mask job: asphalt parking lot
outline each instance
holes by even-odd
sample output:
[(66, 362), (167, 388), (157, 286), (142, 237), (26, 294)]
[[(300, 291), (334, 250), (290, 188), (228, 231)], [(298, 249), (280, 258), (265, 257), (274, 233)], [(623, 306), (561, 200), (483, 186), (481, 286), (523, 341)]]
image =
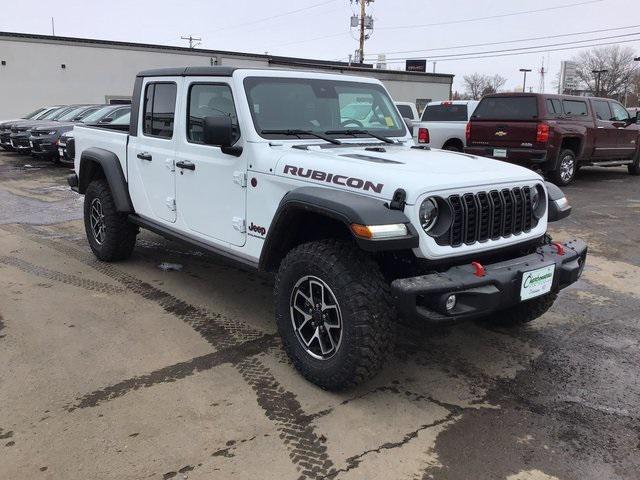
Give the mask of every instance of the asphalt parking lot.
[[(280, 348), (273, 321), (271, 281), (146, 232), (141, 234), (132, 260), (108, 265), (96, 261), (87, 246), (81, 220), (82, 199), (65, 186), (66, 169), (27, 157), (0, 152), (0, 348), (0, 478), (23, 479), (227, 479), (325, 479), (586, 480), (640, 479), (640, 248), (640, 178), (628, 176), (626, 169), (582, 169), (575, 183), (566, 189), (575, 213), (551, 230), (557, 240), (578, 236), (588, 240), (591, 258), (582, 280), (563, 292), (551, 312), (524, 329), (511, 331), (470, 323), (447, 328), (402, 327), (395, 355), (379, 377), (356, 390), (340, 394), (324, 392), (303, 380), (293, 369)], [(159, 268), (164, 263), (180, 265), (169, 269)]]

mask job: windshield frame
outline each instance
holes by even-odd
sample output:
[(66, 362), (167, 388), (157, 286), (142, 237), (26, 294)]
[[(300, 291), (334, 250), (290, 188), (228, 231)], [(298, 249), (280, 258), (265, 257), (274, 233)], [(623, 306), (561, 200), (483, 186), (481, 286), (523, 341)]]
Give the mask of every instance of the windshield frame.
[[(369, 90), (374, 90), (387, 99), (389, 112), (399, 129), (383, 129), (362, 127), (357, 129), (369, 130), (378, 135), (386, 137), (403, 139), (409, 134), (404, 120), (398, 112), (393, 99), (384, 86), (375, 82), (359, 81), (352, 78), (332, 78), (297, 76), (250, 75), (242, 79), (244, 94), (252, 121), (253, 128), (259, 137), (268, 140), (289, 140), (294, 141), (318, 139), (316, 136), (300, 134), (297, 138), (283, 134), (263, 134), (262, 130), (272, 130), (276, 128), (266, 128), (258, 123), (256, 113), (252, 107), (251, 89), (261, 82), (304, 83), (316, 83), (325, 82), (347, 87), (355, 87), (360, 86)], [(301, 125), (290, 129), (308, 130), (322, 134), (326, 131), (344, 129), (346, 133), (328, 135), (334, 138), (357, 140), (367, 139), (371, 141), (371, 136), (364, 134), (355, 136), (348, 133), (353, 127), (343, 127), (339, 128), (331, 127), (323, 127), (311, 128), (307, 125)]]

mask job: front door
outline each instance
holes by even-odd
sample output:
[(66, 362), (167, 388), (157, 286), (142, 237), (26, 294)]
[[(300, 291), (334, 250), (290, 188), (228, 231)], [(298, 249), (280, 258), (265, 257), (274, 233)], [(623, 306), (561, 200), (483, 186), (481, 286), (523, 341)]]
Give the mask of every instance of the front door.
[(613, 124), (617, 130), (617, 147), (620, 159), (629, 159), (633, 158), (637, 149), (637, 144), (639, 136), (639, 129), (636, 123), (630, 124), (630, 116), (628, 111), (620, 104), (612, 100), (610, 103), (613, 114)]
[(602, 100), (593, 100), (592, 104), (596, 119), (596, 126), (594, 144), (594, 150), (593, 159), (604, 160), (615, 158), (617, 154), (618, 138), (618, 132), (612, 121), (612, 114), (609, 102)]
[(203, 144), (203, 126), (205, 117), (225, 115), (231, 117), (235, 128), (237, 141), (241, 141), (232, 89), (227, 80), (199, 78), (185, 81), (181, 97), (188, 99), (179, 114), (185, 118), (186, 128), (179, 133), (178, 148), (179, 154), (176, 160), (176, 196), (179, 214), (187, 229), (195, 235), (238, 246), (244, 246), (246, 237), (246, 178), (247, 164), (246, 155), (234, 156), (222, 152), (220, 147)]
[(128, 168), (131, 197), (136, 211), (139, 215), (156, 220), (163, 220), (172, 223), (176, 221), (175, 184), (174, 162), (175, 158), (177, 133), (174, 129), (177, 94), (181, 79), (177, 77), (163, 79), (159, 81), (146, 81), (143, 85), (143, 99), (140, 110), (139, 129), (137, 136), (130, 137), (128, 149)]

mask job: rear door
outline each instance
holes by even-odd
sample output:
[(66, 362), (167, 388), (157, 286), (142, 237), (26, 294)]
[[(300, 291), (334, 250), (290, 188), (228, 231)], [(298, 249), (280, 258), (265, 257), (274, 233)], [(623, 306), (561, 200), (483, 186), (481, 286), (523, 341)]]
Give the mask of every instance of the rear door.
[(608, 101), (604, 100), (593, 100), (591, 101), (595, 116), (595, 122), (596, 126), (594, 144), (594, 151), (593, 158), (604, 159), (615, 157), (617, 152), (618, 134), (617, 128), (613, 123), (613, 115)]
[(128, 152), (128, 167), (131, 197), (137, 213), (150, 219), (161, 220), (173, 223), (176, 221), (175, 181), (175, 169), (174, 165), (176, 148), (175, 113), (178, 106), (178, 89), (182, 82), (182, 77), (164, 77), (161, 79), (145, 78), (142, 87), (142, 99), (138, 122), (139, 127), (138, 135), (130, 137)]
[(636, 123), (629, 124), (630, 116), (628, 111), (620, 104), (614, 101), (610, 101), (610, 105), (612, 112), (613, 125), (616, 129), (617, 135), (617, 144), (618, 158), (626, 159), (630, 159), (634, 157), (637, 148), (637, 144), (639, 136), (639, 129)]
[(538, 114), (537, 96), (523, 96), (519, 95), (511, 97), (485, 97), (479, 104), (471, 118), (472, 122), (471, 138), (474, 145), (485, 145), (494, 147), (498, 150), (509, 148), (530, 148), (535, 146), (537, 134)]
[(186, 127), (179, 132), (179, 156), (176, 167), (177, 203), (181, 220), (194, 235), (207, 237), (207, 239), (243, 247), (246, 239), (246, 187), (247, 155), (235, 156), (223, 153), (219, 146), (205, 145), (202, 141), (204, 118), (212, 116), (229, 116), (236, 127), (236, 139), (240, 142), (240, 132), (232, 89), (229, 77), (217, 78), (198, 77), (190, 79), (186, 78), (180, 97), (187, 99), (180, 115)]

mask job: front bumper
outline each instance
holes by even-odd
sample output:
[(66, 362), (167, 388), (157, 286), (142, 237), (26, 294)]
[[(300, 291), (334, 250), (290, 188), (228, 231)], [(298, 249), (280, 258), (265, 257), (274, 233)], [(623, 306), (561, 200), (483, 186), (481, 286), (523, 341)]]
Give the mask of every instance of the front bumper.
[(57, 139), (55, 136), (33, 136), (33, 135), (29, 137), (29, 144), (31, 148), (31, 152), (37, 155), (48, 156), (58, 156), (58, 152)]
[(0, 133), (0, 146), (8, 150), (13, 150), (11, 143), (10, 135), (10, 131), (8, 131)]
[[(550, 244), (539, 247), (535, 253), (485, 266), (485, 276), (477, 276), (474, 266), (466, 265), (453, 267), (444, 272), (392, 281), (391, 289), (399, 314), (406, 318), (416, 318), (430, 322), (448, 322), (479, 317), (514, 306), (521, 302), (520, 295), (523, 274), (549, 265), (556, 265), (550, 294), (555, 293), (577, 281), (581, 275), (585, 264), (587, 253), (587, 244), (581, 240), (572, 240), (562, 244), (565, 253), (559, 254), (556, 246)], [(446, 311), (446, 299), (452, 294), (456, 295), (456, 306), (450, 311)]]
[(29, 137), (25, 134), (13, 134), (13, 132), (10, 136), (11, 145), (14, 150), (21, 151), (26, 151), (30, 150)]

